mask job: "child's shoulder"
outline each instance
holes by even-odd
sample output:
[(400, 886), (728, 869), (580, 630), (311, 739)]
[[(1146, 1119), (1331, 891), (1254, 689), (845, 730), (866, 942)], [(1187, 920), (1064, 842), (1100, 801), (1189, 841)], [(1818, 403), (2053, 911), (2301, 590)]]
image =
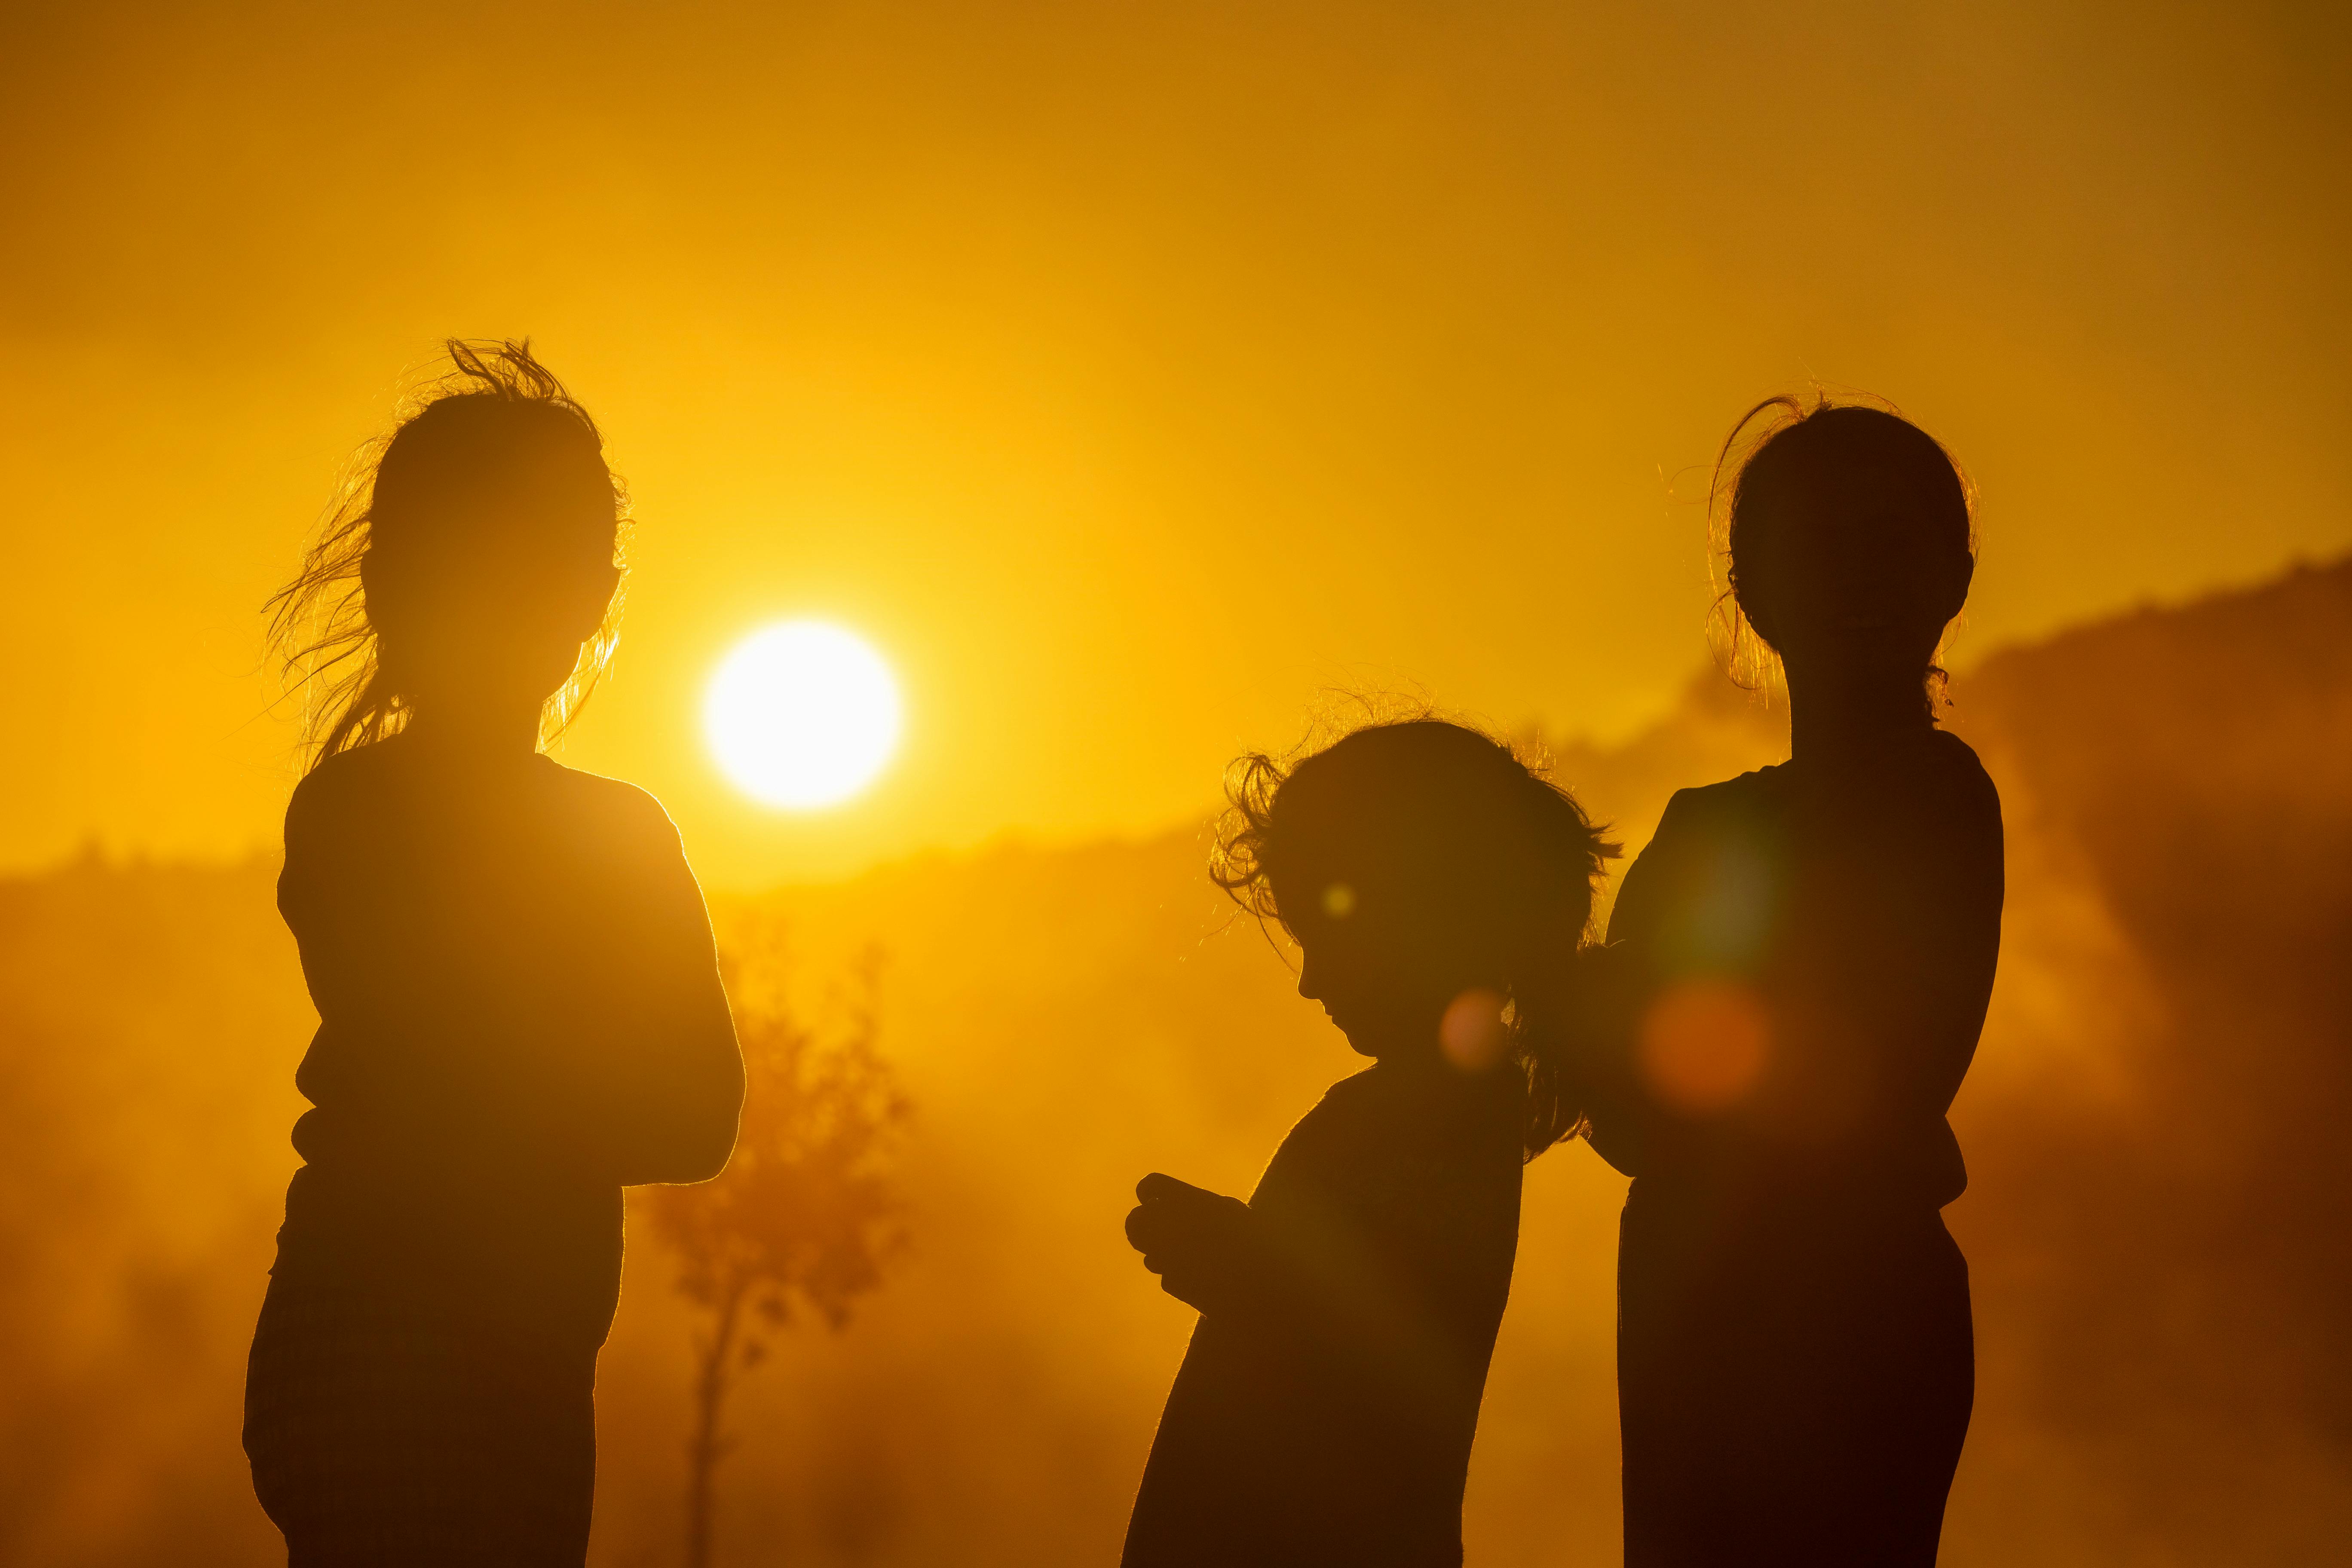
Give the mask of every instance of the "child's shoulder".
[[(1759, 812), (1770, 812), (1784, 804), (1798, 777), (1792, 763), (1783, 762), (1747, 772), (1727, 780), (1678, 790), (1670, 797), (1661, 819), (1659, 835), (1665, 836), (1669, 827), (1685, 832), (1744, 819)], [(1957, 735), (1938, 728), (1928, 732), (1924, 745), (1900, 752), (1890, 763), (1895, 777), (1913, 781), (1897, 786), (1909, 789), (1920, 783), (1960, 805), (1989, 809), (1998, 816), (1999, 792), (1975, 751)]]
[(1275, 1163), (1290, 1177), (1353, 1185), (1363, 1191), (1392, 1191), (1397, 1182), (1422, 1183), (1433, 1172), (1492, 1167), (1507, 1172), (1514, 1184), (1519, 1173), (1525, 1110), (1524, 1088), (1516, 1074), (1501, 1073), (1481, 1079), (1465, 1078), (1440, 1063), (1375, 1064), (1332, 1085), (1286, 1138)]
[(1375, 1063), (1333, 1084), (1299, 1125), (1314, 1122), (1328, 1128), (1377, 1128), (1390, 1132), (1411, 1124), (1449, 1122), (1462, 1105), (1474, 1099), (1468, 1080), (1433, 1065), (1424, 1071), (1406, 1063)]
[(385, 742), (357, 746), (322, 758), (298, 782), (289, 798), (287, 817), (289, 828), (334, 818), (382, 795), (395, 771)]
[(1944, 786), (1977, 804), (1990, 805), (1997, 814), (1999, 807), (1998, 790), (1978, 754), (1963, 739), (1947, 730), (1933, 731), (1928, 753), (1931, 767)]
[[(329, 825), (341, 817), (377, 810), (393, 798), (408, 793), (445, 794), (453, 786), (436, 768), (421, 763), (396, 737), (326, 756), (295, 786), (286, 818), (290, 832)], [(656, 797), (626, 782), (564, 766), (543, 754), (535, 754), (521, 776), (530, 785), (518, 796), (507, 784), (489, 788), (490, 797), (522, 805), (534, 796), (563, 811), (587, 831), (673, 848), (678, 841), (676, 826)], [(455, 788), (466, 795), (480, 782), (462, 776)]]
[(661, 853), (676, 853), (681, 842), (675, 823), (656, 795), (623, 780), (568, 767), (542, 756), (541, 760), (551, 786), (585, 828), (625, 844)]
[(1669, 797), (1654, 837), (1667, 840), (1748, 818), (1761, 812), (1769, 812), (1780, 803), (1790, 780), (1790, 763), (1781, 763), (1753, 770), (1727, 780), (1678, 789)]
[(1937, 837), (1962, 853), (1977, 857), (1998, 878), (2005, 833), (2002, 806), (1998, 788), (1975, 751), (1958, 736), (1939, 730), (1934, 733), (1926, 781), (1921, 793), (1922, 807), (1938, 828)]
[(588, 808), (640, 825), (659, 824), (665, 828), (671, 828), (671, 819), (656, 796), (641, 787), (623, 780), (564, 765), (542, 755), (541, 759), (556, 788), (562, 790)]
[(1387, 1081), (1380, 1073), (1377, 1062), (1335, 1082), (1328, 1089), (1315, 1109), (1319, 1111), (1328, 1108), (1338, 1113), (1345, 1113), (1359, 1107), (1367, 1107), (1382, 1102)]
[(385, 742), (351, 748), (319, 760), (293, 788), (282, 826), (285, 864), (280, 884), (281, 909), (299, 888), (333, 881), (335, 872), (352, 853), (367, 854), (366, 846), (381, 842), (384, 821), (397, 815), (403, 786), (397, 757), (388, 753)]
[(1326, 1142), (1381, 1115), (1385, 1107), (1384, 1080), (1379, 1077), (1376, 1063), (1334, 1083), (1294, 1126), (1285, 1143), (1309, 1144)]
[(1669, 814), (1703, 815), (1728, 809), (1774, 790), (1785, 781), (1790, 764), (1783, 763), (1752, 770), (1724, 781), (1677, 789), (1669, 798), (1666, 809)]

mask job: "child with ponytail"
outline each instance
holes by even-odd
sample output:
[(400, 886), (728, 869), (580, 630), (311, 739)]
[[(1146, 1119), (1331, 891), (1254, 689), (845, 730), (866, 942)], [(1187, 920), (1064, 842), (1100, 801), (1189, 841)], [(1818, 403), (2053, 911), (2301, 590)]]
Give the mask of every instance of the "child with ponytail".
[(1975, 1052), (1996, 972), (2004, 883), (2000, 801), (1974, 752), (1938, 724), (1941, 648), (1974, 575), (1975, 533), (1970, 492), (1948, 452), (1924, 431), (1885, 408), (1778, 397), (1750, 411), (1727, 444), (1717, 483), (1734, 639), (1784, 672), (1793, 731), (1789, 762), (1676, 795), (1618, 893), (1606, 946), (1576, 963), (1581, 1101), (1594, 1149), (1633, 1180), (1622, 1223), (1619, 1284), (1619, 1359), (1627, 1568), (1930, 1568), (1971, 1412), (1974, 1368), (1968, 1268), (1939, 1215), (1968, 1180), (1947, 1114)]

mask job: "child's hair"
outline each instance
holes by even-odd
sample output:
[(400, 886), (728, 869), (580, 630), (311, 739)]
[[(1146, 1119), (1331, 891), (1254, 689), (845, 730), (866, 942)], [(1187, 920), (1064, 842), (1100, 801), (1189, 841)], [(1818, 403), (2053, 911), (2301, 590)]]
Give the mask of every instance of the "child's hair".
[(1570, 795), (1507, 744), (1457, 723), (1424, 718), (1365, 725), (1322, 748), (1286, 760), (1260, 752), (1242, 756), (1227, 772), (1228, 808), (1217, 826), (1211, 879), (1259, 918), (1287, 926), (1276, 886), (1317, 855), (1335, 851), (1359, 863), (1377, 857), (1407, 896), (1398, 901), (1462, 931), (1465, 921), (1507, 970), (1514, 1054), (1529, 1089), (1524, 1143), (1528, 1159), (1576, 1132), (1583, 1117), (1566, 1079), (1567, 1024), (1559, 993), (1573, 952), (1589, 933), (1594, 887), (1605, 861), (1619, 853)]
[(1885, 595), (1895, 609), (1916, 606), (1938, 633), (1923, 675), (1922, 700), (1931, 710), (1942, 699), (1947, 674), (1940, 667), (1950, 612), (1964, 596), (1977, 550), (1974, 490), (1943, 446), (1889, 407), (1782, 395), (1761, 402), (1737, 421), (1719, 453), (1709, 499), (1715, 553), (1721, 574), (1714, 622), (1737, 683), (1757, 689), (1772, 675), (1779, 654), (1756, 628), (1741, 594), (1743, 562), (1751, 579), (1795, 534), (1832, 510), (1855, 503), (1864, 484), (1874, 500), (1892, 495), (1899, 504), (1878, 511), (1872, 521), (1909, 531), (1901, 542), (1907, 572), (1886, 582)]
[[(626, 489), (605, 464), (598, 426), (522, 341), (472, 342), (453, 339), (445, 344), (452, 368), (415, 392), (392, 434), (368, 444), (355, 458), (293, 579), (268, 600), (269, 633), (289, 682), (302, 690), (304, 736), (313, 764), (342, 751), (385, 739), (404, 727), (413, 710), (398, 626), (434, 585), (465, 568), (470, 550), (494, 531), (515, 536), (554, 574), (583, 566), (619, 569), (627, 522)], [(616, 580), (600, 624), (571, 675), (542, 709), (541, 742), (551, 741), (574, 719), (608, 662), (615, 641), (622, 597)]]

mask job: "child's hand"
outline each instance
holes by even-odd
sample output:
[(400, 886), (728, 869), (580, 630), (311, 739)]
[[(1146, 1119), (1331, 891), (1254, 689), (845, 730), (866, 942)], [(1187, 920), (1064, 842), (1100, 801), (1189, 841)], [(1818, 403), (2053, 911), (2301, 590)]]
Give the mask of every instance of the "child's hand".
[(1239, 1200), (1202, 1189), (1156, 1172), (1144, 1177), (1136, 1189), (1139, 1204), (1127, 1217), (1126, 1231), (1131, 1245), (1143, 1254), (1145, 1268), (1160, 1276), (1165, 1291), (1206, 1312), (1240, 1261), (1251, 1219), (1249, 1208)]

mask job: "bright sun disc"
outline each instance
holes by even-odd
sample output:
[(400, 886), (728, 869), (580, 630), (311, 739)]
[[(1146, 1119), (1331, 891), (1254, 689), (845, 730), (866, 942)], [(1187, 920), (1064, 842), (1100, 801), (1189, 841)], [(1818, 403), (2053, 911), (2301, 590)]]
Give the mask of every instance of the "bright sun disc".
[(899, 692), (889, 668), (871, 646), (846, 629), (820, 621), (798, 620), (768, 626), (746, 638), (730, 652), (710, 680), (704, 705), (705, 735), (722, 771), (744, 793), (772, 806), (803, 811), (835, 805), (857, 794), (877, 775), (895, 751), (902, 725)]

